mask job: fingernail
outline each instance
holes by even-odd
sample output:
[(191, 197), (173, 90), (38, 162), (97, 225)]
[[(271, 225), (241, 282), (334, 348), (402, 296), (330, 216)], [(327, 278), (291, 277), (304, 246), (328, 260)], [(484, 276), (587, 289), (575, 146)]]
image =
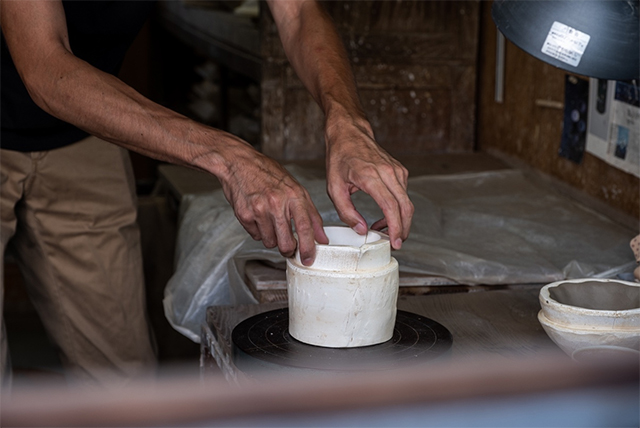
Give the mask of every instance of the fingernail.
[(394, 248), (397, 250), (401, 248), (402, 244), (402, 240), (398, 238), (394, 242)]
[(358, 233), (362, 235), (366, 234), (368, 230), (366, 225), (365, 225), (362, 223), (358, 223), (354, 228), (354, 230)]
[(306, 258), (305, 257), (302, 261), (303, 265), (308, 266), (312, 265), (314, 260), (310, 257)]

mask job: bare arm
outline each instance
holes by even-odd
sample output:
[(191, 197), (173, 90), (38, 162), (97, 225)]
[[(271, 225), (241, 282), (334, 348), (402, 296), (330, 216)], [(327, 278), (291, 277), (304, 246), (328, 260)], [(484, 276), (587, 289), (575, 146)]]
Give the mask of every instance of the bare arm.
[(32, 98), (46, 112), (106, 140), (157, 159), (197, 168), (211, 173), (220, 179), (226, 196), (241, 223), (254, 239), (262, 240), (268, 248), (278, 246), (282, 255), (291, 256), (296, 246), (290, 224), (293, 219), (300, 236), (300, 249), (303, 262), (311, 263), (315, 253), (314, 239), (327, 243), (322, 227), (322, 221), (306, 190), (277, 163), (256, 151), (250, 145), (233, 135), (202, 125), (150, 101), (116, 78), (95, 68), (73, 55), (69, 43), (63, 6), (59, 0), (29, 1), (3, 0), (0, 4), (1, 26), (16, 67)]
[(328, 192), (342, 220), (360, 233), (365, 233), (367, 227), (364, 219), (356, 210), (351, 200), (351, 193), (362, 190), (372, 196), (384, 213), (384, 218), (373, 224), (372, 228), (383, 228), (387, 225), (393, 248), (399, 249), (403, 240), (408, 236), (414, 209), (406, 193), (408, 173), (404, 167), (381, 148), (375, 141), (372, 129), (363, 112), (357, 94), (354, 78), (342, 43), (330, 19), (320, 5), (312, 0), (268, 0), (287, 56), (299, 77), (325, 113), (325, 139), (327, 146), (327, 174)]

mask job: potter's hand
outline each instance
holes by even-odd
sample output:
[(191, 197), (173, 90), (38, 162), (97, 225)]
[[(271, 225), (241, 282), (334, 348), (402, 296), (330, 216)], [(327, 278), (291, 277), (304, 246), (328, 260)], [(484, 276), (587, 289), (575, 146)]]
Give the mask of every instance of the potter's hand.
[(380, 230), (387, 227), (392, 247), (399, 250), (403, 242), (408, 236), (414, 211), (414, 207), (407, 194), (407, 186), (408, 172), (402, 165), (388, 154), (376, 143), (369, 123), (365, 120), (341, 120), (327, 123), (326, 131), (327, 151), (327, 177), (328, 193), (334, 204), (341, 220), (361, 234), (367, 233), (367, 224), (363, 217), (355, 208), (350, 195), (360, 190), (369, 194), (382, 209), (384, 217), (373, 224), (372, 229)]
[(407, 195), (407, 171), (375, 143), (370, 125), (364, 118), (358, 97), (354, 77), (350, 67), (347, 53), (329, 15), (318, 1), (280, 1), (270, 0), (268, 4), (274, 18), (286, 55), (298, 76), (325, 114), (325, 141), (327, 145), (327, 172), (328, 192), (342, 221), (363, 235), (367, 229), (366, 222), (353, 206), (350, 195), (358, 190), (362, 190), (372, 196), (384, 213), (384, 218), (371, 226), (380, 229), (388, 226), (392, 247), (399, 249), (403, 239), (407, 239), (414, 208)]
[(300, 255), (303, 264), (310, 265), (315, 257), (315, 240), (326, 245), (328, 240), (322, 227), (322, 220), (307, 191), (281, 165), (247, 145), (243, 144), (232, 149), (231, 163), (227, 163), (227, 173), (220, 177), (224, 193), (234, 210), (236, 216), (242, 225), (255, 240), (261, 240), (266, 248), (277, 247), (283, 256), (290, 257), (295, 253), (296, 241), (292, 232), (292, 219), (298, 236)]

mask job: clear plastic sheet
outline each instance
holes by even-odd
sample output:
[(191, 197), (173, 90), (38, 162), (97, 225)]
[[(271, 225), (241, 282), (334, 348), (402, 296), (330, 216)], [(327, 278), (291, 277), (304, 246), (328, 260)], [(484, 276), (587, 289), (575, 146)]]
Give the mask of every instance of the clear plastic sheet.
[[(402, 250), (392, 252), (403, 271), (446, 277), (463, 284), (505, 284), (548, 283), (566, 278), (598, 276), (622, 269), (635, 259), (628, 243), (638, 232), (623, 227), (549, 189), (535, 185), (519, 171), (507, 170), (493, 172), (436, 176), (425, 176), (409, 179), (410, 196), (416, 208), (410, 237), (403, 245)], [(207, 306), (218, 305), (257, 303), (244, 282), (244, 266), (247, 260), (284, 261), (277, 251), (266, 249), (247, 234), (239, 223), (221, 191), (210, 194), (186, 197), (182, 202), (176, 254), (176, 270), (165, 291), (164, 307), (168, 321), (179, 331), (197, 343)], [(287, 168), (308, 190), (326, 225), (341, 223), (326, 192), (326, 180), (308, 178), (303, 169), (294, 166)], [(354, 204), (370, 224), (383, 215), (369, 195), (359, 192), (353, 195)]]

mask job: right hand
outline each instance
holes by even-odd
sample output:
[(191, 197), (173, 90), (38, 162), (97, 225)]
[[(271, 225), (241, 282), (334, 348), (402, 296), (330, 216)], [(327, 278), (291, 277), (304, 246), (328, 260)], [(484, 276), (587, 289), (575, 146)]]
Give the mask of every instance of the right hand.
[(370, 195), (382, 210), (384, 217), (373, 224), (370, 229), (381, 230), (387, 227), (392, 248), (398, 250), (408, 237), (414, 212), (414, 207), (407, 193), (408, 171), (376, 143), (370, 124), (365, 120), (351, 121), (348, 114), (339, 119), (332, 121), (328, 119), (325, 139), (328, 147), (327, 172), (328, 193), (335, 206), (341, 220), (361, 234), (366, 234), (367, 224), (364, 218), (356, 209), (350, 197), (355, 192), (361, 190)]

